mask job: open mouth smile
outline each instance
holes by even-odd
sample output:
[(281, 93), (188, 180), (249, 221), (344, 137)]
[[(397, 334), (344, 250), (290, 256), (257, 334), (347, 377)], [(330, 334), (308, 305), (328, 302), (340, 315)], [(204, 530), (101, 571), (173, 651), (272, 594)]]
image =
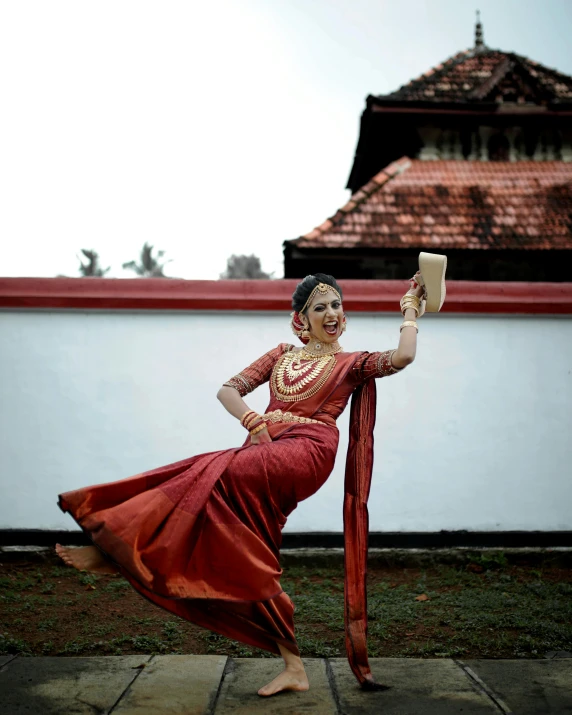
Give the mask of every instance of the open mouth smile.
[(329, 335), (335, 335), (337, 332), (338, 326), (338, 322), (336, 321), (332, 321), (324, 324), (324, 328), (325, 332)]

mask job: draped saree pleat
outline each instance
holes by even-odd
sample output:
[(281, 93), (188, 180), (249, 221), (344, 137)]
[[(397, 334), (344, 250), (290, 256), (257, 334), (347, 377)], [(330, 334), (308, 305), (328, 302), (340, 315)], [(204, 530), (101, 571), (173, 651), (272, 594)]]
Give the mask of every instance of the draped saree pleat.
[[(120, 572), (137, 591), (154, 603), (188, 620), (218, 633), (279, 654), (278, 642), (299, 655), (293, 631), (293, 603), (280, 587), (279, 551), (282, 527), (287, 519), (276, 500), (276, 486), (269, 483), (268, 474), (275, 462), (288, 463), (300, 456), (298, 450), (306, 448), (309, 455), (322, 443), (306, 435), (290, 440), (285, 436), (272, 444), (272, 451), (265, 445), (249, 446), (201, 455), (120, 481), (88, 487), (60, 495), (59, 504), (62, 511), (68, 511), (101, 551), (116, 564)], [(285, 484), (279, 491), (285, 509), (295, 508), (298, 497), (305, 498), (304, 490), (314, 491), (316, 481), (311, 479), (297, 479), (296, 488), (287, 493)], [(328, 427), (310, 425), (304, 429), (329, 433)]]

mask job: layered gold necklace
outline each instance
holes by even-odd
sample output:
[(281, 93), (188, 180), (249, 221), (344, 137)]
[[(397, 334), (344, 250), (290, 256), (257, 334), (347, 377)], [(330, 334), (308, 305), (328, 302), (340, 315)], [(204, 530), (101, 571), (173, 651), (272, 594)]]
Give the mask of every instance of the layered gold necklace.
[(336, 363), (334, 355), (344, 349), (336, 343), (326, 345), (313, 341), (300, 351), (285, 353), (274, 366), (271, 377), (271, 388), (275, 397), (280, 401), (289, 402), (301, 401), (315, 395), (325, 383), (333, 370)]

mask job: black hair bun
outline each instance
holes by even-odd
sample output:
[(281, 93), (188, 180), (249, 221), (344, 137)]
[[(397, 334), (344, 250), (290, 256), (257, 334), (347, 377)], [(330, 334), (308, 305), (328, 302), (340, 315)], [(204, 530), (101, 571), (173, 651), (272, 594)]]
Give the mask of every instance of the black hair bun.
[(333, 276), (321, 273), (316, 273), (307, 276), (297, 285), (292, 297), (292, 308), (298, 312), (302, 310), (312, 292), (319, 283), (323, 283), (328, 285), (335, 289), (339, 294), (342, 299), (343, 297), (342, 290)]

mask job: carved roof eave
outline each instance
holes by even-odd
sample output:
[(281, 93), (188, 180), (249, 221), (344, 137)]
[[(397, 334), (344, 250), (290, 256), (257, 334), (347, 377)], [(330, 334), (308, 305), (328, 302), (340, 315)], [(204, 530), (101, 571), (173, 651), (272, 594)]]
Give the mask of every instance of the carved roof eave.
[(366, 102), (366, 112), (394, 114), (429, 114), (433, 115), (446, 114), (471, 114), (486, 115), (497, 114), (536, 115), (540, 114), (566, 116), (572, 114), (572, 103), (555, 101), (544, 105), (540, 105), (529, 103), (491, 103), (460, 101), (445, 101), (398, 100), (381, 96), (368, 95)]

